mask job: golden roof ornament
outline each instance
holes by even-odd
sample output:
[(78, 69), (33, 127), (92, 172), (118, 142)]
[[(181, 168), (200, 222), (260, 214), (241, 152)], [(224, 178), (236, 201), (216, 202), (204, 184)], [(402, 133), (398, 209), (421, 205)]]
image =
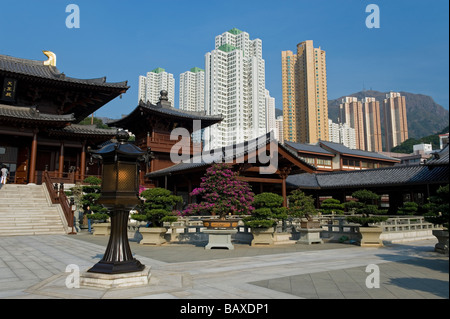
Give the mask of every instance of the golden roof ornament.
[(56, 67), (56, 54), (50, 51), (44, 51), (46, 50), (42, 51), (48, 58), (49, 59), (42, 64), (52, 66)]

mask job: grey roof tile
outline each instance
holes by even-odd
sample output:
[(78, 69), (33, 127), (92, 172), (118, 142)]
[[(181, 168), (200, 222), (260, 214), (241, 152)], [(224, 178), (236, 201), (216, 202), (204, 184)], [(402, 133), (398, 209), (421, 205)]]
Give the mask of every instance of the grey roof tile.
[(320, 141), (319, 143), (330, 149), (331, 149), (338, 153), (343, 154), (347, 154), (351, 155), (367, 157), (380, 159), (399, 162), (400, 160), (395, 158), (389, 157), (385, 155), (375, 152), (371, 152), (357, 149), (351, 149), (347, 147), (342, 144), (326, 141)]
[(7, 118), (11, 118), (25, 120), (41, 121), (50, 122), (48, 121), (55, 122), (71, 122), (75, 120), (74, 114), (59, 115), (55, 114), (48, 114), (39, 112), (35, 107), (15, 106), (0, 104), (0, 116)]
[(91, 79), (80, 79), (69, 77), (62, 73), (54, 66), (44, 65), (44, 61), (40, 61), (18, 58), (5, 55), (0, 55), (0, 71), (30, 76), (45, 79), (77, 84), (106, 87), (117, 88), (128, 88), (127, 81), (112, 83), (106, 82), (106, 77)]
[(345, 171), (315, 174), (317, 181), (317, 185), (315, 185), (311, 176), (302, 174), (291, 176), (287, 179), (292, 187), (307, 188), (315, 187), (322, 189), (349, 188), (373, 187), (398, 185), (441, 182), (448, 182), (449, 176), (449, 171), (447, 166), (436, 167), (432, 168), (421, 165), (417, 165), (405, 166), (401, 165), (392, 167), (372, 169), (357, 171)]

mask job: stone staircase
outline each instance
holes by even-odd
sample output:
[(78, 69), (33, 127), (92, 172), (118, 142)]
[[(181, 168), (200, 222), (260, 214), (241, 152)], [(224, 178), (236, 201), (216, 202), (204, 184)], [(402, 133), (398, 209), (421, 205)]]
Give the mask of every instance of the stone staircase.
[(47, 191), (44, 185), (25, 185), (5, 184), (0, 190), (0, 236), (33, 235), (56, 234), (66, 234), (66, 228), (59, 205), (52, 205), (47, 195)]

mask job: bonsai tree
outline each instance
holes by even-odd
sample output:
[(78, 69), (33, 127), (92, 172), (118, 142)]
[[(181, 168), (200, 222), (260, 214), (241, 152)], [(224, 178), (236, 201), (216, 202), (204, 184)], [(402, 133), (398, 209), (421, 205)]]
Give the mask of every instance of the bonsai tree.
[(326, 214), (330, 214), (334, 213), (339, 214), (343, 214), (345, 209), (344, 204), (342, 204), (339, 200), (331, 198), (324, 200), (321, 205), (321, 210)]
[(413, 215), (417, 214), (419, 207), (419, 206), (417, 203), (413, 202), (405, 202), (402, 207), (401, 206), (398, 210), (398, 214), (403, 215)]
[(426, 212), (424, 215), (425, 216), (425, 220), (436, 225), (441, 225), (448, 230), (449, 228), (449, 184), (439, 187), (437, 191), (435, 196), (431, 196), (428, 203), (423, 206)]
[(356, 223), (360, 224), (364, 227), (369, 227), (369, 224), (385, 221), (389, 217), (378, 215), (386, 214), (388, 210), (383, 210), (379, 209), (377, 203), (380, 198), (380, 196), (371, 191), (363, 189), (365, 190), (359, 190), (352, 193), (352, 197), (357, 199), (357, 201), (351, 201), (346, 203), (345, 205), (349, 210), (353, 210), (357, 214), (363, 215), (361, 216), (347, 216), (347, 221)]
[(254, 199), (254, 195), (251, 191), (251, 187), (245, 182), (237, 179), (237, 173), (233, 172), (227, 164), (221, 163), (217, 163), (208, 168), (205, 175), (202, 179), (200, 186), (192, 191), (191, 195), (196, 195), (201, 197), (201, 202), (197, 203), (191, 204), (184, 210), (184, 214), (189, 215), (201, 215), (206, 214), (217, 215), (221, 219), (225, 219), (225, 216), (230, 214), (235, 215), (249, 215), (255, 208), (251, 205)]
[(289, 202), (288, 215), (295, 217), (305, 217), (309, 220), (312, 220), (312, 216), (318, 213), (315, 207), (313, 197), (310, 195), (306, 195), (303, 191), (299, 190), (294, 190), (289, 197)]
[(255, 209), (251, 214), (251, 216), (244, 218), (244, 224), (249, 227), (254, 228), (268, 228), (272, 227), (276, 225), (278, 220), (285, 220), (287, 217), (286, 208), (282, 207), (283, 197), (279, 195), (272, 193), (267, 192), (259, 194), (254, 197), (253, 205)]
[[(89, 185), (82, 185), (82, 194), (81, 203), (84, 209), (89, 206), (94, 214), (86, 216), (89, 218), (99, 220), (102, 219), (106, 219), (110, 216), (104, 218), (108, 211), (106, 208), (99, 204), (97, 202), (101, 194), (101, 179), (96, 177), (91, 176), (84, 179), (83, 183)], [(99, 214), (101, 215), (94, 215)]]
[(178, 217), (172, 212), (177, 203), (182, 202), (182, 197), (180, 196), (173, 195), (170, 191), (163, 188), (154, 188), (152, 189), (144, 190), (140, 196), (145, 200), (138, 209), (139, 213), (132, 215), (132, 218), (139, 221), (147, 221), (149, 227), (162, 227), (164, 222), (172, 222), (176, 221)]

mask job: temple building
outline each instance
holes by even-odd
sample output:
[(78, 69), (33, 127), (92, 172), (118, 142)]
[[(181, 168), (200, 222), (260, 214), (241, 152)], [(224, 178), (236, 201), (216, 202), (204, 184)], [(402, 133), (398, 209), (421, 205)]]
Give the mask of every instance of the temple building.
[(89, 166), (87, 151), (89, 147), (97, 148), (98, 145), (116, 136), (116, 129), (103, 129), (77, 124), (113, 99), (126, 92), (129, 87), (126, 82), (112, 83), (106, 82), (106, 78), (86, 79), (72, 78), (59, 71), (56, 66), (56, 55), (48, 50), (43, 52), (49, 58), (45, 62), (0, 55), (0, 82), (2, 86), (0, 98), (0, 163), (8, 167), (10, 173), (9, 182), (21, 184), (41, 182), (42, 172), (47, 171), (60, 180), (74, 182), (83, 180), (87, 175), (99, 175), (99, 167), (95, 164)]
[[(141, 177), (140, 184), (149, 187), (154, 187), (154, 184), (144, 179), (144, 175), (148, 173), (175, 165), (171, 157), (171, 153), (178, 152), (178, 145), (185, 148), (185, 155), (189, 157), (202, 150), (202, 145), (191, 142), (192, 133), (200, 131), (206, 127), (220, 122), (224, 118), (220, 115), (206, 115), (206, 111), (187, 111), (174, 108), (168, 98), (168, 91), (161, 91), (160, 101), (156, 104), (140, 101), (139, 104), (130, 114), (119, 120), (108, 123), (108, 126), (119, 128), (127, 130), (135, 135), (135, 144), (142, 149), (148, 151), (150, 156), (147, 167), (141, 167)], [(184, 132), (184, 135), (177, 135), (177, 127), (180, 132)], [(178, 155), (172, 153), (172, 157)], [(184, 136), (185, 140), (181, 140)]]

